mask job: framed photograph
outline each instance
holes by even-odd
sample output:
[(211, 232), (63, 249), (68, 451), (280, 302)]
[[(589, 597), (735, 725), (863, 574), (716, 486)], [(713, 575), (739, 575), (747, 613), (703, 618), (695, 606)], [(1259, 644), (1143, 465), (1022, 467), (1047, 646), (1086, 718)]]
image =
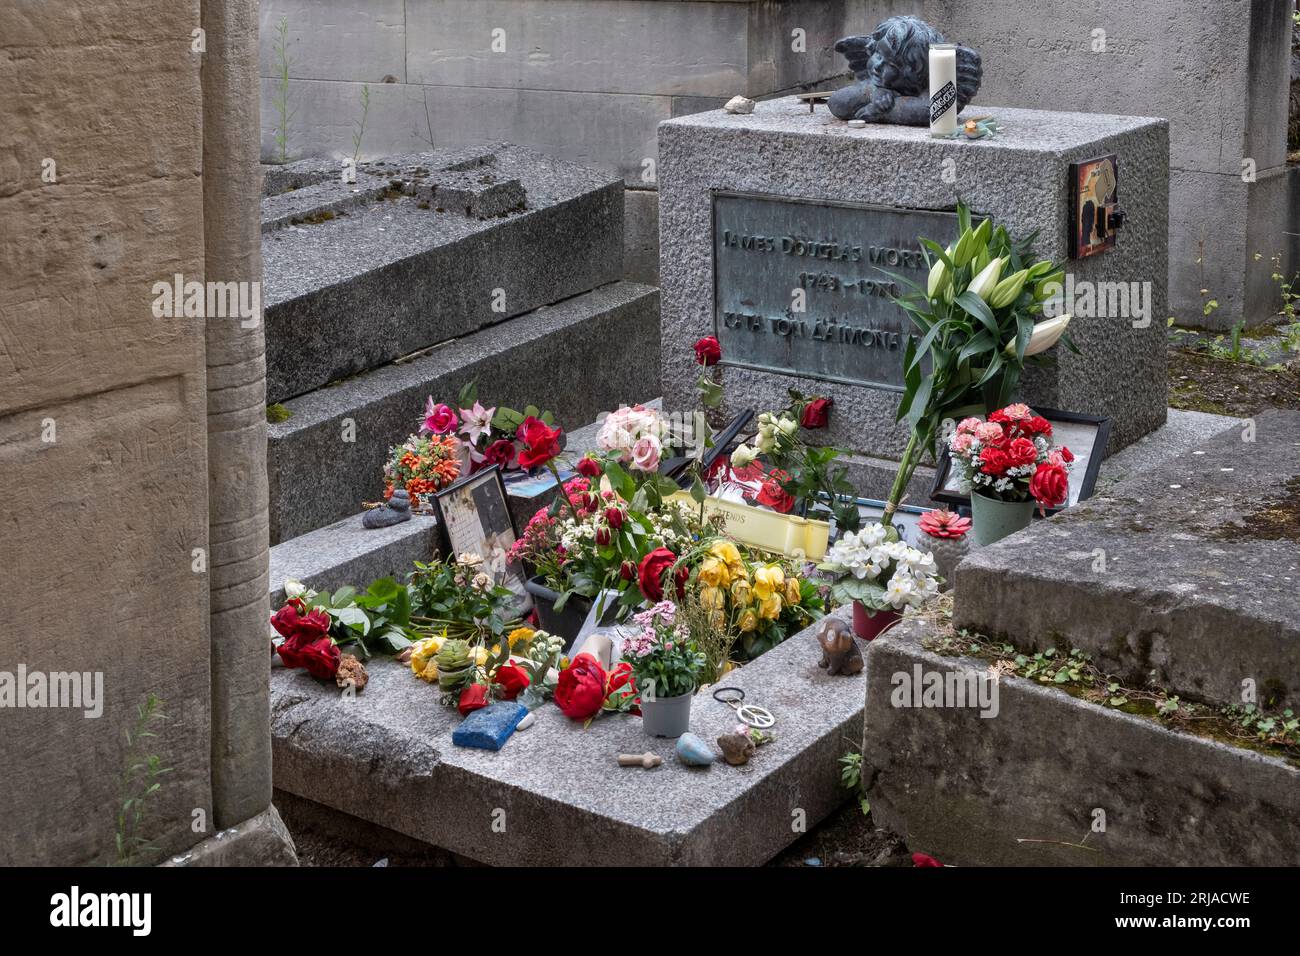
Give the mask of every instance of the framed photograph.
[(1094, 255), (1114, 246), (1116, 241), (1115, 228), (1122, 220), (1118, 207), (1118, 161), (1116, 153), (1070, 164), (1070, 189), (1072, 222), (1069, 234), (1069, 258), (1084, 258)]
[(447, 555), (455, 555), (467, 552), (480, 555), (484, 561), (484, 570), (491, 574), (495, 582), (509, 588), (517, 597), (516, 607), (525, 610), (531, 607), (531, 600), (524, 587), (524, 576), (519, 564), (509, 561), (509, 552), (516, 540), (516, 530), (506, 497), (506, 491), (500, 468), (494, 465), (462, 479), (433, 496), (433, 507)]
[[(1069, 495), (1065, 504), (1058, 508), (1046, 509), (1049, 515), (1087, 499), (1093, 493), (1100, 465), (1105, 455), (1111, 428), (1111, 419), (1042, 408), (1034, 410), (1052, 424), (1052, 441), (1054, 446), (1066, 445), (1076, 457), (1069, 476)], [(957, 480), (946, 444), (941, 444), (935, 477), (930, 494), (930, 499), (952, 505), (970, 506), (969, 495), (959, 490)]]

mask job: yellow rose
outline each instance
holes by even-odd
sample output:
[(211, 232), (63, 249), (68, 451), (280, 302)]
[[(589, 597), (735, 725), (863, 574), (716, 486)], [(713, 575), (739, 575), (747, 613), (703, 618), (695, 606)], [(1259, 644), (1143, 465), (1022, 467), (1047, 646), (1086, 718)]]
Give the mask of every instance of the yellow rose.
[(782, 606), (782, 598), (778, 594), (773, 594), (772, 596), (761, 601), (759, 607), (759, 613), (762, 618), (768, 620), (774, 620), (778, 618), (781, 612)]
[(744, 573), (744, 564), (740, 553), (735, 544), (729, 541), (722, 540), (714, 543), (710, 549), (710, 553), (725, 563), (733, 576)]
[(725, 607), (725, 594), (719, 587), (707, 586), (700, 590), (700, 602), (702, 607), (710, 611), (722, 611)]
[(735, 581), (731, 584), (730, 591), (733, 601), (738, 605), (744, 607), (751, 603), (753, 596), (751, 585), (747, 580), (741, 579)]
[(745, 610), (739, 618), (738, 626), (742, 632), (752, 632), (758, 627), (758, 618), (753, 610)]
[(801, 600), (801, 592), (800, 583), (798, 579), (792, 577), (786, 579), (785, 586), (785, 602), (792, 605), (798, 605)]
[(729, 583), (730, 575), (724, 562), (713, 557), (706, 557), (700, 566), (698, 577), (700, 582), (705, 585), (711, 587), (725, 586)]
[(480, 646), (474, 649), (474, 660), (476, 665), (480, 667), (484, 666), (486, 664), (489, 657), (489, 651), (484, 647)]
[(428, 682), (436, 681), (438, 674), (436, 664), (433, 659), (444, 643), (444, 637), (431, 637), (417, 641), (412, 647), (410, 662), (413, 673), (419, 678)]
[(784, 574), (780, 566), (774, 564), (757, 569), (754, 573), (754, 592), (759, 600), (766, 600), (779, 592), (784, 586)]

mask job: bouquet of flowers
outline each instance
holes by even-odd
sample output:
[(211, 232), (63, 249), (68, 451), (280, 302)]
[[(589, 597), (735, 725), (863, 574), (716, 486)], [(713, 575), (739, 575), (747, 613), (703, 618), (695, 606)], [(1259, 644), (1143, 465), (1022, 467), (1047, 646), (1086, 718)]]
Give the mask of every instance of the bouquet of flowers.
[(476, 642), (489, 637), (497, 637), (519, 623), (508, 615), (514, 596), (510, 589), (498, 583), (484, 565), (483, 558), (477, 554), (463, 553), (445, 561), (416, 562), (407, 584), (411, 609), (410, 621), (421, 630)]
[(657, 473), (663, 454), (665, 442), (669, 437), (669, 426), (657, 410), (639, 405), (625, 406), (606, 415), (597, 436), (597, 446), (610, 459), (643, 474)]
[(959, 486), (963, 492), (1006, 501), (1026, 501), (1032, 498), (1038, 502), (1041, 511), (1064, 503), (1068, 496), (1068, 473), (1075, 458), (1067, 447), (1053, 448), (1051, 443), (1052, 425), (1024, 404), (1012, 404), (991, 414), (986, 422), (974, 417), (963, 418), (950, 437), (948, 447), (957, 471)]
[(442, 692), (441, 702), (446, 705), (455, 705), (463, 716), (488, 705), (493, 699), (514, 700), (522, 695), (534, 703), (540, 703), (553, 683), (551, 672), (558, 660), (564, 641), (545, 632), (525, 627), (517, 627), (491, 645), (482, 637), (471, 640), (449, 637), (446, 632), (421, 639), (412, 646), (409, 665), (416, 676), (429, 683), (437, 683)]
[(633, 630), (622, 642), (621, 655), (631, 666), (632, 676), (643, 700), (674, 698), (693, 693), (706, 673), (706, 659), (695, 646), (685, 625), (677, 621), (677, 606), (670, 601), (662, 601), (632, 617)]
[(707, 613), (710, 625), (718, 632), (736, 631), (739, 635), (738, 648), (740, 660), (752, 660), (822, 616), (824, 604), (816, 584), (796, 573), (792, 565), (783, 562), (758, 560), (744, 552), (732, 541), (724, 538), (713, 538), (702, 543), (685, 557), (682, 569), (689, 568), (678, 597), (678, 603), (697, 604)]
[(434, 493), (452, 484), (461, 473), (461, 449), (459, 441), (452, 435), (411, 435), (403, 444), (392, 448), (384, 469), (385, 485), (384, 498), (391, 498), (394, 488), (398, 486), (404, 487), (411, 495), (413, 503), (418, 501), (417, 495)]
[[(501, 406), (485, 408), (478, 399), (476, 379), (461, 389), (454, 406), (427, 399), (419, 434), (454, 438), (463, 448), (469, 474), (497, 464), (504, 470), (534, 467), (545, 462), (527, 463), (529, 447), (538, 443), (530, 440), (524, 426), (531, 421), (544, 426), (558, 441), (559, 429), (551, 429), (553, 418), (551, 413), (530, 405), (521, 411)], [(537, 428), (530, 427), (531, 433), (537, 438)]]
[(844, 533), (830, 546), (824, 561), (816, 567), (833, 578), (832, 593), (841, 604), (855, 601), (874, 611), (900, 611), (907, 607), (917, 607), (938, 593), (938, 579), (933, 555), (919, 551), (902, 542), (893, 527), (875, 523), (855, 532)]

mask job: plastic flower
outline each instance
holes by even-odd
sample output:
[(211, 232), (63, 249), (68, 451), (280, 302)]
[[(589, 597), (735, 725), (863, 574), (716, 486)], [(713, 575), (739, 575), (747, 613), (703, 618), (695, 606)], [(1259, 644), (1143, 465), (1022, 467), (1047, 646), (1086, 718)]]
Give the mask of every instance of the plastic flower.
[(426, 402), (425, 417), (420, 431), (430, 434), (444, 434), (455, 431), (459, 423), (456, 413), (449, 405), (436, 403), (429, 397)]
[(971, 519), (960, 516), (953, 512), (946, 509), (937, 509), (924, 513), (919, 522), (920, 530), (933, 537), (943, 539), (959, 539), (970, 531), (972, 524)]
[(477, 445), (482, 437), (490, 432), (496, 408), (484, 409), (480, 402), (476, 401), (471, 409), (460, 409), (462, 427), (461, 431), (468, 439), (471, 445)]

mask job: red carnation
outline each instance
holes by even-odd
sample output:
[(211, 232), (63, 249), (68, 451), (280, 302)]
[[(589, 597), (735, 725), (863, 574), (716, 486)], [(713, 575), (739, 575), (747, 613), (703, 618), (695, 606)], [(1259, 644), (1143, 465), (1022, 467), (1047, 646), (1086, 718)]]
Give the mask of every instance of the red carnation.
[(1007, 468), (1020, 467), (1036, 463), (1038, 456), (1038, 451), (1031, 439), (1020, 437), (1010, 442), (1006, 450)]
[(590, 456), (585, 456), (579, 460), (576, 467), (578, 472), (582, 475), (588, 478), (594, 478), (600, 475), (602, 471), (600, 464), (596, 459)]
[[(675, 553), (663, 546), (650, 552), (642, 559), (638, 571), (639, 584), (643, 596), (654, 603), (664, 600), (663, 579), (666, 572), (677, 560)], [(678, 569), (675, 576), (679, 598), (684, 592), (684, 586), (690, 570), (683, 567)]]
[(601, 709), (606, 693), (606, 673), (592, 654), (583, 653), (576, 656), (570, 666), (560, 673), (554, 693), (555, 703), (566, 716), (576, 720), (585, 720), (595, 715)]
[(707, 367), (715, 365), (720, 361), (722, 355), (720, 345), (716, 337), (708, 336), (700, 339), (693, 345), (697, 363)]
[(767, 476), (754, 500), (758, 503), (783, 514), (791, 511), (795, 504), (795, 498), (783, 488), (782, 482), (791, 479), (787, 472), (779, 469), (773, 469)]
[(980, 453), (981, 469), (983, 473), (997, 477), (1004, 475), (1009, 465), (1009, 461), (1006, 451), (991, 445), (982, 449)]
[(1028, 432), (1035, 435), (1041, 434), (1047, 436), (1052, 435), (1052, 427), (1049, 421), (1040, 416), (1034, 416), (1022, 424), (1023, 429)]
[(1067, 500), (1069, 487), (1067, 473), (1064, 467), (1048, 463), (1040, 464), (1030, 482), (1029, 490), (1034, 499), (1038, 501), (1040, 506), (1040, 513), (1045, 513), (1046, 508), (1059, 506)]
[(524, 446), (519, 455), (519, 462), (521, 467), (528, 470), (545, 465), (559, 454), (561, 429), (548, 427), (544, 422), (530, 415), (518, 428), (517, 436)]
[(529, 686), (530, 680), (526, 672), (521, 668), (515, 665), (507, 663), (498, 667), (492, 680), (500, 689), (500, 696), (506, 700), (514, 700), (520, 692)]
[(804, 407), (801, 418), (801, 426), (807, 429), (819, 429), (827, 426), (832, 400), (829, 398), (819, 397), (813, 399)]

